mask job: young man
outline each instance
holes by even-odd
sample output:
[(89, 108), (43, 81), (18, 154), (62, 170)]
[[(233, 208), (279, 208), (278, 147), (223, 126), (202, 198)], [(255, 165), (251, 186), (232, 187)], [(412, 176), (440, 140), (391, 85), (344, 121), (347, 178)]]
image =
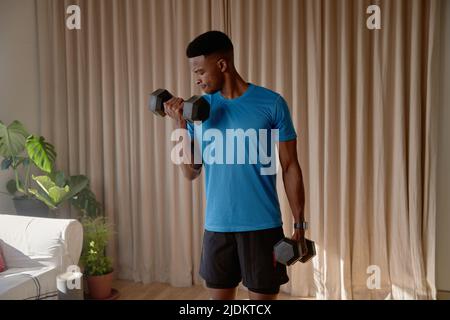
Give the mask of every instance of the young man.
[[(182, 118), (183, 99), (174, 97), (165, 104), (166, 113), (174, 119), (177, 127), (190, 130), (184, 137), (185, 146), (191, 146), (196, 138), (202, 151), (214, 149), (217, 156), (223, 152), (221, 159), (205, 161), (205, 154), (202, 152), (205, 171), (206, 197), (207, 201), (205, 228), (200, 270), (200, 274), (205, 280), (212, 299), (234, 299), (237, 287), (241, 280), (249, 290), (249, 299), (276, 299), (280, 286), (288, 281), (286, 267), (274, 260), (273, 246), (284, 237), (281, 216), (276, 188), (276, 171), (268, 175), (261, 174), (262, 162), (256, 163), (249, 161), (255, 149), (250, 148), (251, 143), (244, 144), (246, 163), (236, 162), (235, 154), (230, 156), (230, 150), (217, 150), (231, 144), (228, 140), (218, 144), (218, 139), (204, 139), (197, 131), (204, 132), (214, 128), (214, 134), (221, 133), (225, 139), (230, 139), (229, 132), (245, 132), (267, 130), (269, 139), (271, 130), (278, 129), (279, 154), (284, 184), (295, 222), (294, 232), (292, 238), (300, 242), (306, 253), (304, 213), (304, 189), (301, 169), (297, 159), (296, 134), (285, 100), (277, 93), (244, 81), (235, 68), (232, 42), (223, 32), (209, 31), (195, 38), (188, 46), (186, 51), (190, 66), (196, 77), (196, 83), (206, 95), (202, 96), (211, 104), (210, 117), (200, 125), (188, 123)], [(192, 180), (200, 175), (203, 165), (192, 162), (181, 165), (185, 177)]]

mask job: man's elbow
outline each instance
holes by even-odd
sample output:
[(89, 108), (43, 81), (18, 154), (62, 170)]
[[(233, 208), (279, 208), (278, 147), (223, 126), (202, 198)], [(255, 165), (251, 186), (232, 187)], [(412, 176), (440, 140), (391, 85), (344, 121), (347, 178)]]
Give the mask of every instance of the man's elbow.
[(199, 175), (193, 174), (189, 173), (191, 174), (184, 174), (185, 178), (190, 181), (191, 181), (195, 180), (198, 176)]
[(195, 180), (196, 178), (200, 176), (201, 172), (201, 166), (200, 169), (183, 170), (183, 174), (185, 178), (191, 181)]
[(301, 173), (301, 169), (299, 164), (298, 161), (294, 161), (284, 166), (282, 166), (282, 174), (285, 175), (291, 175), (297, 173)]

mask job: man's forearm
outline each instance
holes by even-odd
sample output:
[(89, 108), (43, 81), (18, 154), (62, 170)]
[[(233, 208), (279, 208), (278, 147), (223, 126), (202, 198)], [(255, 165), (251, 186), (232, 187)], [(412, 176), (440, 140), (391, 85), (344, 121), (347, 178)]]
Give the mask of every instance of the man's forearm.
[(195, 146), (194, 144), (194, 140), (192, 140), (187, 132), (187, 126), (185, 121), (180, 123), (176, 122), (177, 128), (186, 130), (183, 135), (182, 138), (183, 162), (180, 164), (183, 174), (187, 179), (192, 180), (200, 175), (201, 171), (202, 164), (195, 164), (194, 150)]
[(295, 222), (300, 222), (304, 221), (305, 194), (302, 173), (298, 162), (292, 164), (285, 170), (283, 170), (283, 180), (285, 189)]

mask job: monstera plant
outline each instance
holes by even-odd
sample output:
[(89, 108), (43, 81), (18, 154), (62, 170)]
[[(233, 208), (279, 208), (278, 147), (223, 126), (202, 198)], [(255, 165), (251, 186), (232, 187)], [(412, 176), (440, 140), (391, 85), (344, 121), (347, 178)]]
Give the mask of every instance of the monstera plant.
[[(1, 170), (7, 170), (12, 169), (14, 173), (14, 179), (7, 182), (6, 188), (10, 195), (14, 196), (15, 203), (26, 200), (37, 201), (52, 210), (56, 209), (66, 202), (68, 202), (81, 211), (84, 216), (96, 216), (100, 209), (100, 205), (96, 200), (95, 196), (89, 188), (89, 179), (83, 175), (78, 175), (66, 177), (64, 172), (56, 170), (55, 166), (56, 154), (54, 146), (46, 141), (44, 137), (40, 136), (31, 135), (19, 121), (13, 121), (8, 127), (0, 120), (0, 155), (3, 159), (1, 163)], [(32, 169), (40, 173), (35, 175), (30, 173)]]

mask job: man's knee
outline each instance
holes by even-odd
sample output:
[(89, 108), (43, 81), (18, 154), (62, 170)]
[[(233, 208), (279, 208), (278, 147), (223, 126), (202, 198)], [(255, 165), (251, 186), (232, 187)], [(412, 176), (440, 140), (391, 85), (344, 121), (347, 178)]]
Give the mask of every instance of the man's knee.
[(219, 289), (215, 288), (208, 288), (209, 293), (212, 300), (234, 300), (236, 297), (237, 287), (233, 288), (223, 288)]

